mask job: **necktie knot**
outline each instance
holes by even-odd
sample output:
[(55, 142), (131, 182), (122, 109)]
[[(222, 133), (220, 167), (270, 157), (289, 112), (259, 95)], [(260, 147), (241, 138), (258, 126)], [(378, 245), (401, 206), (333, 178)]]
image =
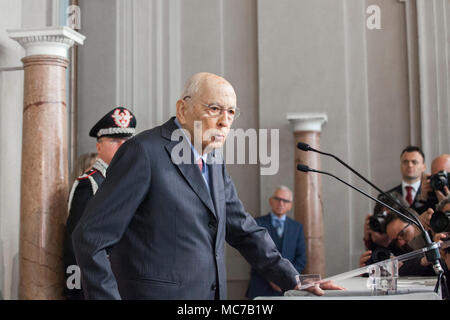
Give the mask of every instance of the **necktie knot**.
[(278, 219), (274, 219), (273, 222), (273, 224), (275, 228), (280, 228), (282, 225), (282, 221), (281, 221)]

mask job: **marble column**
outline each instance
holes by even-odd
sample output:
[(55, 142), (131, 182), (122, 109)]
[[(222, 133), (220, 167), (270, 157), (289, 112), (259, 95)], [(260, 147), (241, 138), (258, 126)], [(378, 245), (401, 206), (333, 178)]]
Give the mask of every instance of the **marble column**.
[(75, 43), (82, 44), (85, 37), (66, 26), (36, 29), (8, 30), (10, 37), (20, 43), (25, 49), (25, 56), (22, 60), (24, 67), (24, 96), (21, 183), (21, 203), (19, 265), (19, 299), (61, 299), (64, 283), (62, 257), (62, 249), (64, 226), (67, 214), (68, 181), (66, 88), (67, 50)]
[(296, 168), (299, 163), (304, 164), (312, 168), (320, 170), (321, 164), (318, 153), (301, 151), (297, 147), (298, 142), (308, 143), (313, 149), (320, 149), (320, 133), (323, 125), (327, 120), (326, 114), (322, 113), (293, 113), (286, 116), (291, 124), (294, 132), (295, 148), (295, 164), (294, 168), (295, 172), (294, 199), (294, 219), (300, 222), (304, 227), (304, 232), (306, 244), (307, 257), (307, 261), (305, 269), (303, 273), (308, 274), (320, 274), (323, 278), (325, 275), (325, 255), (323, 233), (323, 223), (321, 189), (321, 178), (320, 174), (299, 172)]

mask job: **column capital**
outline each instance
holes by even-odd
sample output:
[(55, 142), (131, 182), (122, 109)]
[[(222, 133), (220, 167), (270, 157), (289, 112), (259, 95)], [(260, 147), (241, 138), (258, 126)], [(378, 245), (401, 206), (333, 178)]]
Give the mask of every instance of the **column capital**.
[(60, 26), (56, 27), (34, 28), (21, 29), (7, 30), (9, 37), (19, 43), (26, 51), (25, 56), (43, 55), (58, 56), (63, 58), (67, 58), (67, 50), (76, 43), (82, 45), (86, 37), (72, 29), (66, 26)]
[(311, 131), (322, 132), (322, 125), (328, 121), (327, 114), (325, 113), (288, 113), (286, 116), (288, 121), (291, 123), (294, 132), (303, 131)]

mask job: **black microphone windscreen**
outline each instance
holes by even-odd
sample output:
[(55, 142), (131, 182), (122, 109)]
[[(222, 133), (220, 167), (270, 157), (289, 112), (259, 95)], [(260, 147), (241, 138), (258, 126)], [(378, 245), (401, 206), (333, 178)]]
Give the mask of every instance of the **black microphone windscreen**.
[(297, 168), (298, 170), (303, 172), (307, 172), (311, 170), (310, 169), (307, 165), (299, 164), (298, 163)]
[(310, 150), (310, 146), (308, 144), (301, 142), (300, 141), (297, 145), (298, 149), (300, 149), (304, 151), (308, 151)]

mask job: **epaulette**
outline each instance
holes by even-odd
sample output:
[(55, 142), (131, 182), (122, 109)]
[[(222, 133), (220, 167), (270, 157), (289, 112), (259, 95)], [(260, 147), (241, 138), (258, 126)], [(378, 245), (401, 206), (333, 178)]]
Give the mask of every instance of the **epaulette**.
[(79, 181), (84, 180), (82, 179), (87, 179), (95, 173), (98, 171), (95, 169), (91, 169), (91, 170), (85, 173), (76, 179)]
[(93, 195), (97, 192), (98, 188), (98, 185), (93, 176), (99, 170), (93, 169), (91, 169), (76, 179), (73, 184), (69, 196), (68, 208), (68, 212), (70, 212), (71, 205), (75, 191), (80, 182), (80, 181), (84, 181), (87, 179), (90, 183), (92, 189), (92, 193)]

